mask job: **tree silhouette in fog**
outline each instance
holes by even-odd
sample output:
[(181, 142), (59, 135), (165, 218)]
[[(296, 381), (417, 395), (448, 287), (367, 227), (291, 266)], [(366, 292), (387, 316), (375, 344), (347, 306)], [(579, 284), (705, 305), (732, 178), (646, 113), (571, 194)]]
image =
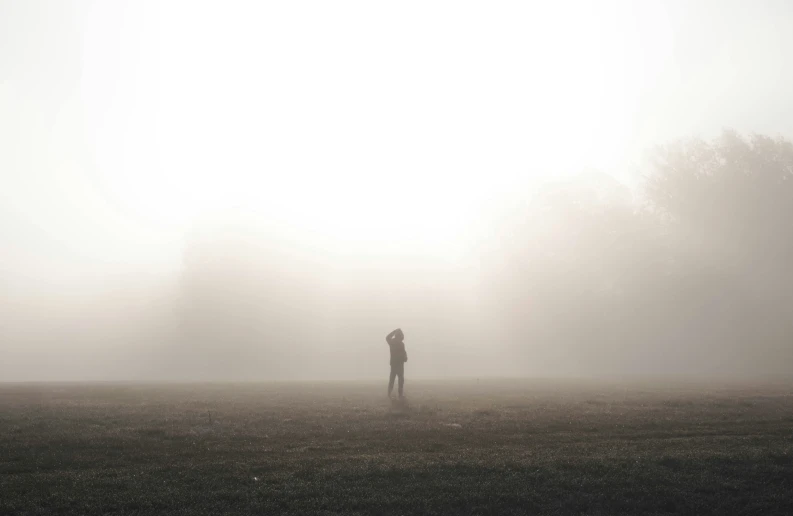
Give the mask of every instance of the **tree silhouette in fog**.
[(770, 357), (764, 367), (778, 367), (782, 364), (772, 360), (790, 357), (791, 319), (793, 304), (791, 268), (793, 257), (793, 145), (785, 139), (756, 135), (743, 137), (732, 131), (726, 131), (713, 142), (693, 139), (658, 148), (653, 155), (654, 168), (646, 183), (646, 193), (649, 202), (665, 220), (674, 253), (675, 277), (682, 291), (680, 298), (699, 307), (699, 331), (718, 339), (720, 352), (741, 359), (749, 355)]
[(518, 352), (522, 350), (530, 363), (542, 362), (574, 372), (649, 371), (761, 372), (789, 369), (793, 293), (790, 270), (793, 259), (793, 145), (786, 140), (756, 135), (745, 138), (730, 130), (714, 141), (687, 140), (656, 148), (642, 188), (644, 202), (641, 206), (614, 195), (604, 197), (593, 185), (609, 184), (603, 176), (588, 184), (577, 181), (552, 186), (536, 197), (499, 233), (497, 254), (505, 256), (487, 270), (490, 306), (501, 315)]
[(648, 178), (646, 189), (649, 202), (661, 212), (668, 215), (681, 245), (687, 245), (691, 251), (709, 255), (718, 254), (718, 259), (724, 267), (744, 268), (741, 272), (759, 273), (761, 268), (785, 265), (793, 259), (793, 240), (787, 234), (793, 211), (793, 145), (787, 140), (754, 135), (746, 139), (728, 130), (716, 141), (689, 140), (658, 148), (653, 157), (654, 171)]

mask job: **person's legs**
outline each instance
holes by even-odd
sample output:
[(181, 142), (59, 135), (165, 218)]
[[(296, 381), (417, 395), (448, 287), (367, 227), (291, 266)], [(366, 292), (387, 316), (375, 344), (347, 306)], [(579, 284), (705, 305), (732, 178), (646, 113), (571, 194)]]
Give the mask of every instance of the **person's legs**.
[[(388, 387), (388, 393), (389, 397), (390, 397), (393, 390), (394, 383), (397, 373), (396, 366), (391, 366), (391, 368)], [(400, 387), (402, 382), (400, 378)], [(401, 386), (400, 388), (400, 393), (401, 391)]]
[(397, 374), (398, 374), (398, 393), (401, 398), (403, 396), (404, 376), (404, 364), (401, 364), (399, 367)]

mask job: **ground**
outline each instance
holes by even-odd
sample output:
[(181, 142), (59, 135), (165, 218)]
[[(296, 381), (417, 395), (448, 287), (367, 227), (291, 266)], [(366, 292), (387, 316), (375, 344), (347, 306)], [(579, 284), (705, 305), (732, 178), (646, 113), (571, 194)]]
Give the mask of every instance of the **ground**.
[(793, 514), (793, 384), (737, 384), (538, 381), (489, 381), (409, 382), (407, 406), (394, 405), (384, 396), (385, 385), (358, 383), (274, 383), (223, 385), (35, 384), (0, 384), (0, 514), (720, 514)]

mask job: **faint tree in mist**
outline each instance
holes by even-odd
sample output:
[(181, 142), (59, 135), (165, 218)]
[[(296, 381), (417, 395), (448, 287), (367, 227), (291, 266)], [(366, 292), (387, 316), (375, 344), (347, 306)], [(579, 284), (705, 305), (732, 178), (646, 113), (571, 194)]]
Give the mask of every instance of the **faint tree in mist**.
[[(542, 362), (575, 372), (764, 372), (790, 370), (793, 304), (793, 145), (786, 140), (756, 135), (745, 138), (729, 130), (715, 141), (687, 140), (656, 148), (643, 187), (645, 202), (642, 206), (613, 196), (603, 198), (591, 184), (571, 183), (548, 189), (528, 203), (524, 211), (499, 233), (499, 263), (486, 268), (489, 303), (511, 333), (507, 335), (530, 363)], [(596, 183), (607, 184), (609, 179), (600, 177)]]
[(711, 337), (716, 354), (739, 359), (750, 354), (751, 360), (774, 368), (782, 365), (781, 358), (790, 359), (793, 306), (793, 146), (788, 140), (758, 135), (743, 137), (733, 131), (725, 131), (719, 139), (709, 142), (698, 139), (683, 141), (657, 148), (653, 156), (653, 172), (647, 177), (646, 192), (648, 201), (665, 219), (673, 245), (676, 281), (680, 284), (681, 298), (701, 312), (699, 333)]

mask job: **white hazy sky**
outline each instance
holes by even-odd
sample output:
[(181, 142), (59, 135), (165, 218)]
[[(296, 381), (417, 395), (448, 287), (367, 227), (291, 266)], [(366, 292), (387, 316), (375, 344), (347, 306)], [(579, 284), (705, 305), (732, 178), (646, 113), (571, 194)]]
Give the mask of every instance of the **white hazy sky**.
[(0, 0), (0, 282), (20, 286), (178, 268), (184, 233), (196, 218), (240, 207), (287, 233), (300, 231), (324, 245), (362, 249), (396, 239), (434, 256), (450, 255), (475, 236), (470, 223), (537, 182), (595, 167), (628, 181), (645, 147), (680, 137), (715, 134), (724, 127), (793, 137), (793, 4), (787, 1), (689, 0), (672, 1), (416, 2), (66, 1)]

